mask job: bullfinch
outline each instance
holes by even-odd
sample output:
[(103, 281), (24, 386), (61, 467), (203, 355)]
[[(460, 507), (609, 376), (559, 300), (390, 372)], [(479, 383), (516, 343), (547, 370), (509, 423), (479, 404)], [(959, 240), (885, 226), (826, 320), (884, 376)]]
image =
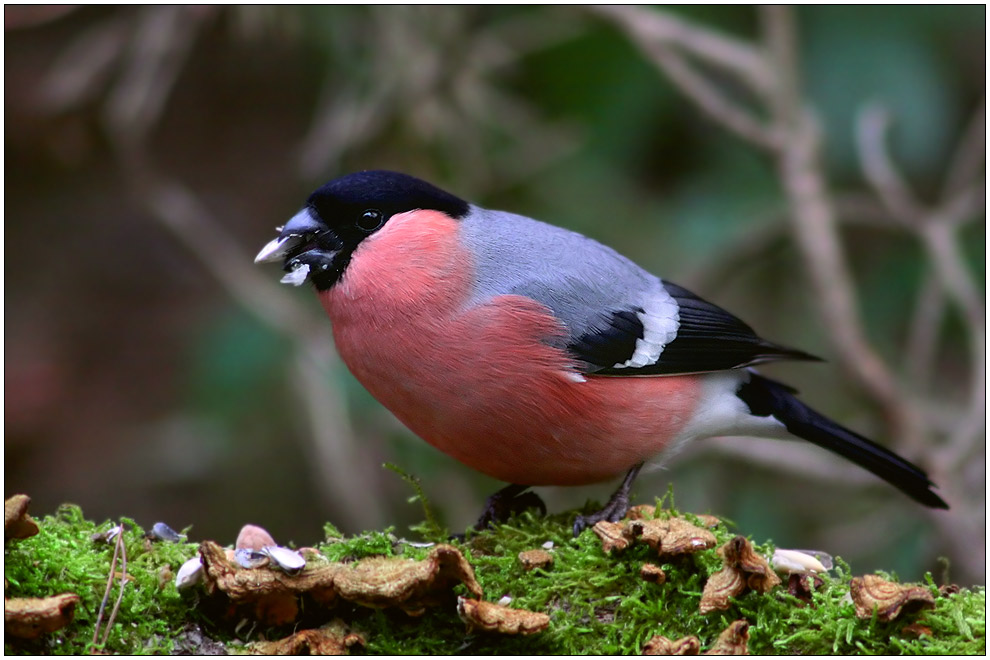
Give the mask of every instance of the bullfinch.
[(356, 378), (410, 430), (440, 450), (479, 471), (510, 484), (490, 498), (478, 525), (501, 519), (527, 498), (530, 486), (590, 484), (626, 474), (621, 485), (602, 511), (576, 519), (574, 533), (600, 520), (618, 521), (627, 511), (630, 487), (646, 460), (673, 452), (690, 440), (725, 435), (801, 438), (855, 462), (927, 507), (948, 508), (923, 470), (905, 459), (807, 407), (790, 387), (756, 373), (752, 365), (777, 360), (815, 360), (811, 355), (764, 340), (740, 319), (673, 283), (654, 276), (610, 248), (580, 234), (516, 214), (482, 208), (410, 175), (380, 170), (345, 175), (319, 187), (256, 257), (256, 262), (281, 261), (287, 274), (281, 281), (297, 285), (311, 283), (331, 321), (337, 352)]

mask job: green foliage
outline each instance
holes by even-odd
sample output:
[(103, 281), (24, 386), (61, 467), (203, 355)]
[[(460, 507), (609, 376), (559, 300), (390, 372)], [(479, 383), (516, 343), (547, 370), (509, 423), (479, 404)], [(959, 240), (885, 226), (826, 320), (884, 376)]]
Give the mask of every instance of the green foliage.
[[(173, 637), (185, 622), (198, 620), (198, 616), (179, 596), (170, 575), (161, 576), (167, 566), (172, 572), (195, 553), (196, 544), (155, 542), (147, 540), (142, 529), (125, 519), (123, 532), (127, 555), (127, 580), (120, 609), (105, 646), (91, 645), (93, 632), (104, 593), (114, 549), (114, 543), (91, 540), (94, 534), (106, 531), (117, 523), (106, 522), (98, 525), (84, 519), (81, 509), (73, 505), (63, 505), (55, 514), (38, 521), (41, 533), (30, 538), (5, 544), (4, 574), (9, 584), (6, 597), (46, 597), (68, 592), (76, 593), (82, 599), (76, 609), (74, 622), (66, 628), (31, 642), (22, 642), (8, 635), (5, 639), (5, 653), (78, 654), (99, 651), (111, 653), (170, 653), (173, 647)], [(120, 589), (118, 576), (108, 599), (100, 633), (100, 639)], [(119, 560), (116, 571), (122, 570)]]
[[(638, 654), (649, 637), (660, 634), (673, 638), (696, 634), (706, 649), (730, 622), (744, 617), (751, 623), (749, 649), (752, 654), (980, 654), (985, 652), (985, 589), (980, 587), (936, 598), (936, 610), (887, 624), (857, 619), (848, 597), (851, 572), (840, 559), (809, 607), (779, 588), (767, 595), (749, 593), (735, 600), (728, 611), (701, 616), (698, 605), (705, 580), (722, 565), (714, 549), (662, 564), (668, 580), (663, 584), (648, 583), (638, 576), (642, 563), (656, 561), (655, 552), (645, 545), (634, 545), (622, 553), (604, 554), (597, 538), (589, 531), (574, 539), (569, 532), (573, 513), (542, 517), (526, 512), (494, 530), (470, 535), (460, 546), (474, 569), (488, 601), (511, 596), (511, 606), (550, 613), (552, 622), (545, 632), (527, 638), (466, 633), (452, 606), (431, 609), (417, 619), (398, 612), (345, 606), (334, 612), (307, 613), (325, 620), (339, 615), (366, 636), (369, 654)], [(83, 653), (91, 650), (90, 641), (114, 546), (91, 541), (91, 535), (110, 527), (85, 521), (78, 506), (63, 506), (56, 514), (39, 521), (40, 535), (5, 546), (5, 572), (9, 596), (45, 596), (71, 591), (83, 598), (73, 624), (34, 643), (6, 639), (6, 653)], [(240, 640), (288, 635), (293, 628), (233, 632), (230, 624), (198, 607), (196, 596), (180, 597), (170, 578), (160, 587), (159, 574), (167, 564), (174, 569), (195, 553), (195, 544), (148, 542), (139, 527), (130, 524), (125, 532), (130, 581), (105, 651), (116, 653), (169, 653), (177, 635), (191, 623), (200, 625), (234, 652)], [(378, 555), (423, 558), (430, 550), (398, 540), (391, 529), (345, 538), (329, 523), (319, 550), (333, 562)], [(517, 553), (544, 545), (552, 541), (553, 565), (527, 571), (517, 559)], [(916, 639), (902, 631), (913, 620), (929, 628), (933, 633)], [(723, 524), (714, 531), (721, 545), (736, 533)], [(773, 553), (772, 542), (756, 546), (759, 553)], [(930, 575), (926, 580), (934, 595), (939, 593)], [(673, 505), (673, 493), (663, 498)]]
[(441, 525), (435, 514), (419, 478), (408, 473), (393, 463), (385, 463), (384, 467), (400, 476), (414, 491), (415, 495), (409, 498), (409, 503), (420, 502), (423, 510), (424, 522), (412, 529), (434, 542), (441, 542), (446, 535), (446, 531)]

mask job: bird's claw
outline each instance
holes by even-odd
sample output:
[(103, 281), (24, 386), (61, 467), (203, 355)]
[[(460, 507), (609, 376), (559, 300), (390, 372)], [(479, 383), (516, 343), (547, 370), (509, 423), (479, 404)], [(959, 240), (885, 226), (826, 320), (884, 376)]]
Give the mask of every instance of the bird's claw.
[(475, 530), (491, 529), (495, 524), (506, 522), (513, 514), (517, 514), (529, 508), (537, 508), (542, 516), (546, 514), (546, 505), (537, 494), (527, 490), (529, 486), (513, 484), (498, 491), (486, 499), (485, 508), (474, 526)]
[(585, 529), (592, 526), (601, 521), (616, 522), (624, 516), (629, 508), (630, 491), (635, 480), (643, 466), (642, 462), (631, 468), (626, 474), (617, 490), (613, 493), (606, 505), (600, 510), (588, 516), (578, 515), (573, 525), (573, 534), (576, 538)]

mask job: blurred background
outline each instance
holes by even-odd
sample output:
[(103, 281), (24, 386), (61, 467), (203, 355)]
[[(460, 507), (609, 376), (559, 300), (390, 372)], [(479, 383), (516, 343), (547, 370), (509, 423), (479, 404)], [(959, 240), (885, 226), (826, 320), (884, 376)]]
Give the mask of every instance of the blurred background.
[[(962, 585), (985, 581), (985, 7), (695, 7), (664, 10), (539, 7), (5, 7), (5, 494), (28, 492), (38, 515), (74, 501), (94, 520), (128, 515), (147, 527), (158, 520), (228, 543), (246, 521), (266, 526), (280, 542), (314, 543), (327, 520), (349, 533), (392, 525), (401, 536), (424, 515), (409, 486), (381, 465), (388, 460), (420, 478), (433, 506), (454, 531), (471, 524), (498, 483), (461, 466), (409, 434), (357, 384), (333, 354), (330, 327), (311, 291), (278, 285), (278, 268), (253, 266), (252, 257), (316, 186), (341, 174), (365, 168), (393, 168), (420, 176), (476, 203), (526, 214), (594, 236), (647, 268), (740, 315), (764, 337), (823, 356), (829, 363), (769, 365), (764, 371), (799, 388), (815, 407), (924, 465), (953, 509), (927, 512), (883, 483), (811, 446), (745, 439), (702, 442), (638, 481), (636, 501), (651, 501), (673, 483), (679, 508), (732, 518), (744, 535), (841, 555), (860, 573), (884, 568), (916, 581), (925, 570)], [(553, 511), (605, 500), (615, 483), (576, 489), (539, 489)]]

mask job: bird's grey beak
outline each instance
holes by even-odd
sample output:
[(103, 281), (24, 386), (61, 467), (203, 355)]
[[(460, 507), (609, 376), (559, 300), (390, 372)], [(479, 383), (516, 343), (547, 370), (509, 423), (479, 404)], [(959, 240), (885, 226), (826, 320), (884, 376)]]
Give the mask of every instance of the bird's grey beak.
[(277, 261), (286, 257), (290, 251), (303, 245), (313, 235), (325, 228), (324, 224), (314, 217), (308, 208), (304, 208), (294, 216), (280, 230), (281, 235), (264, 246), (254, 259), (255, 263), (259, 263)]
[(281, 279), (282, 283), (299, 286), (311, 280), (311, 275), (320, 274), (319, 281), (323, 281), (330, 274), (339, 250), (333, 243), (336, 239), (322, 220), (307, 207), (303, 209), (294, 216), (282, 227), (278, 228), (279, 236), (264, 246), (254, 259), (255, 263), (260, 263), (284, 260), (283, 269), (288, 273)]
[(304, 238), (300, 236), (288, 235), (290, 236), (279, 237), (266, 244), (256, 256), (254, 260), (255, 263), (260, 263), (277, 261), (285, 257), (290, 250), (303, 242)]

